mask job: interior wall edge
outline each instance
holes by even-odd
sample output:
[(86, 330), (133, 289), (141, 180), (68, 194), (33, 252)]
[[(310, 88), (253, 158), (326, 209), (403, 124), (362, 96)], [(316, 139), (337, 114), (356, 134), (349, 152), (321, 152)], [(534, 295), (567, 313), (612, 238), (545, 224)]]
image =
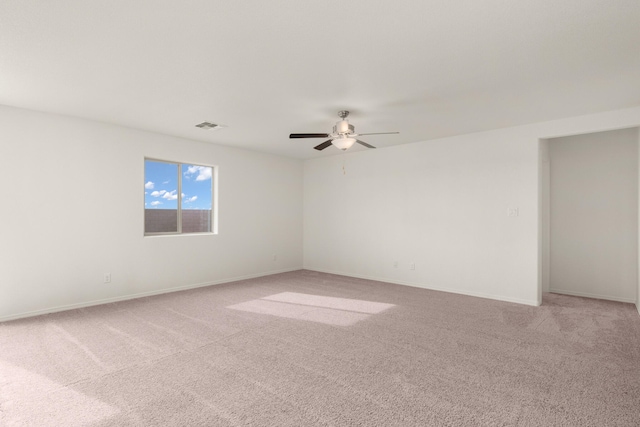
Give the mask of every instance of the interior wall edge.
[(304, 266), (305, 270), (338, 275), (349, 277), (376, 281), (399, 285), (425, 289), (426, 290), (430, 290), (449, 293), (488, 299), (519, 304), (531, 306), (540, 306), (541, 302), (534, 300), (528, 300), (478, 292), (470, 292), (466, 290), (462, 290), (448, 287), (440, 287), (427, 285), (423, 283), (399, 280), (373, 276), (356, 274), (331, 270), (314, 268)]
[(27, 312), (17, 313), (0, 317), (0, 323), (4, 322), (54, 313), (82, 308), (130, 300), (198, 288), (223, 284), (244, 280), (262, 277), (289, 272), (302, 270), (302, 267), (295, 267), (252, 274), (234, 277), (225, 278), (212, 281), (162, 289), (146, 292), (138, 293), (103, 299), (88, 301), (77, 303), (46, 308)]
[[(639, 316), (640, 314), (640, 247), (637, 246), (638, 254), (638, 261), (636, 264), (637, 284), (636, 299), (635, 303)], [(638, 157), (638, 184), (640, 189), (640, 124), (636, 128), (637, 135)], [(639, 195), (638, 204), (638, 245), (640, 246), (640, 197)]]

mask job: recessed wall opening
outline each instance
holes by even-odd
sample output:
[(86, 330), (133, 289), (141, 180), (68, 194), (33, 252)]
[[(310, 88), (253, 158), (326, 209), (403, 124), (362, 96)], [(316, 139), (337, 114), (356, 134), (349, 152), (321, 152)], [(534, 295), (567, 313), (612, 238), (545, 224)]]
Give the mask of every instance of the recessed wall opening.
[(638, 181), (638, 156), (639, 132), (637, 127), (624, 129), (540, 140), (540, 292), (549, 292), (626, 302), (636, 303), (638, 294)]

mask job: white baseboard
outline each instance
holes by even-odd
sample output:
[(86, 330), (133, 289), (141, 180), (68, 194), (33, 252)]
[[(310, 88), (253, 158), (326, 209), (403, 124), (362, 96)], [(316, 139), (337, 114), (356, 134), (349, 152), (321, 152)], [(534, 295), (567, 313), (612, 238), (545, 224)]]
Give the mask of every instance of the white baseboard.
[(483, 293), (473, 292), (458, 289), (441, 287), (429, 286), (422, 283), (410, 282), (370, 276), (360, 275), (349, 273), (305, 267), (306, 270), (339, 275), (383, 282), (432, 290), (458, 294), (482, 298), (502, 301), (534, 306), (541, 306), (540, 302), (536, 300), (527, 300)]
[(636, 303), (636, 307), (639, 315), (640, 315), (640, 301)]
[(146, 297), (185, 290), (227, 283), (288, 272), (301, 270), (302, 266), (298, 268), (292, 268), (234, 277), (231, 277), (213, 281), (162, 289), (110, 298), (89, 301), (47, 308), (0, 317), (0, 322), (2, 322), (41, 315), (87, 307)]
[(630, 303), (636, 303), (636, 299), (627, 298), (623, 298), (611, 296), (590, 293), (582, 292), (569, 291), (560, 289), (550, 289), (549, 292), (553, 293), (590, 298), (607, 300), (619, 302)]

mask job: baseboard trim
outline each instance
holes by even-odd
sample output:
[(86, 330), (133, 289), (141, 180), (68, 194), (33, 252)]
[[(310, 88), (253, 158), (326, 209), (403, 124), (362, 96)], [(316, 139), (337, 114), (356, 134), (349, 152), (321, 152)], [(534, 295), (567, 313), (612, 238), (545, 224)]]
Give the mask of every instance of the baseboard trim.
[(613, 301), (627, 303), (632, 303), (632, 304), (636, 303), (636, 299), (631, 299), (615, 297), (604, 295), (596, 294), (581, 292), (570, 291), (559, 289), (550, 289), (549, 292), (554, 293), (567, 295), (574, 296), (591, 298), (598, 299)]
[(532, 306), (540, 306), (542, 302), (535, 300), (527, 300), (483, 293), (473, 292), (452, 288), (437, 287), (415, 282), (403, 281), (385, 278), (341, 272), (314, 268), (304, 267), (305, 270), (313, 271), (350, 277), (383, 282), (419, 288), (431, 290), (451, 293), (482, 298), (507, 302), (515, 303)]
[(640, 302), (637, 302), (636, 305), (637, 310), (639, 315), (640, 315)]
[(226, 278), (213, 281), (193, 284), (133, 294), (103, 299), (52, 307), (0, 317), (0, 322), (4, 322), (14, 320), (76, 309), (117, 302), (152, 296), (192, 289), (209, 286), (222, 284), (261, 277), (301, 270), (303, 267), (298, 267), (246, 275)]

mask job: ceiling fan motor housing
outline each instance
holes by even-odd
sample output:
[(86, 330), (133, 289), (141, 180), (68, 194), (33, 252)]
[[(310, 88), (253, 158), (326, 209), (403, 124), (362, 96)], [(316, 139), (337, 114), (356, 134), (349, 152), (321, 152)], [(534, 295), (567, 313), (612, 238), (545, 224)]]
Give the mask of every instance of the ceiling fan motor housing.
[(354, 131), (354, 126), (350, 124), (347, 120), (344, 120), (337, 122), (333, 129), (334, 134), (344, 134), (353, 133)]

